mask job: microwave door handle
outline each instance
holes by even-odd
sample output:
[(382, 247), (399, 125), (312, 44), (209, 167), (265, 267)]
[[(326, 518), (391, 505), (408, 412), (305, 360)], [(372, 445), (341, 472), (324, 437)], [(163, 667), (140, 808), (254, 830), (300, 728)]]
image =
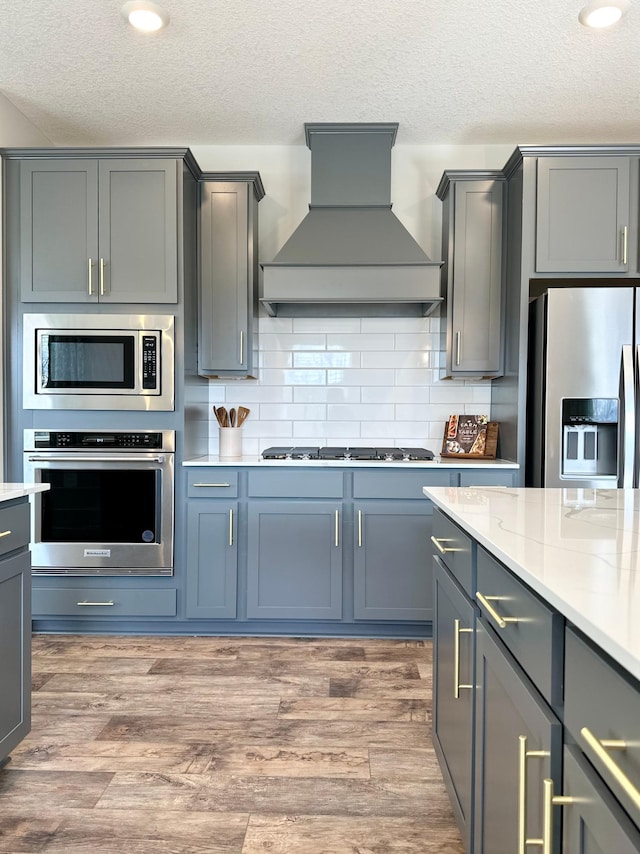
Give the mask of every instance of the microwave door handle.
[(631, 345), (624, 345), (622, 350), (620, 378), (618, 444), (619, 451), (618, 470), (618, 488), (632, 488), (634, 476), (635, 427), (634, 376), (633, 352)]

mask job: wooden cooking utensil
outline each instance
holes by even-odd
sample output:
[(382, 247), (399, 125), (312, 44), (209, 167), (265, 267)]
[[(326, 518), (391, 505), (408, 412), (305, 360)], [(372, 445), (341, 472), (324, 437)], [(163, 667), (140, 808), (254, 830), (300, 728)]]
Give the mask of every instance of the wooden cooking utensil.
[(243, 406), (238, 407), (237, 426), (240, 427), (244, 422), (250, 413), (250, 409)]
[(229, 415), (230, 421), (230, 426), (235, 428), (236, 424), (236, 409), (231, 407)]

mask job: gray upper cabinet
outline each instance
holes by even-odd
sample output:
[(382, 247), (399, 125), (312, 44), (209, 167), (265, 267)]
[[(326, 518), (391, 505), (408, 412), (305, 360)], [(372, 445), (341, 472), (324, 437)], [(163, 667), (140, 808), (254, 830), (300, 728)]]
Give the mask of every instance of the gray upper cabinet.
[(24, 302), (174, 303), (178, 296), (178, 159), (82, 159), (52, 158), (48, 159), (25, 159), (20, 164), (20, 265), (21, 297)]
[(200, 188), (199, 233), (199, 327), (198, 372), (204, 376), (248, 377), (254, 375), (256, 369), (258, 285), (257, 254), (258, 227), (257, 206), (264, 193), (259, 175), (253, 172), (243, 179), (204, 173)]
[(500, 172), (471, 172), (452, 170), (444, 173), (436, 194), (443, 200), (443, 256), (445, 260), (441, 275), (441, 294), (445, 300), (446, 320), (441, 324), (446, 360), (445, 375), (450, 378), (476, 376), (499, 376), (502, 370), (503, 219), (505, 180)]
[(626, 273), (635, 268), (630, 259), (636, 243), (630, 221), (630, 157), (598, 156), (583, 156), (539, 157), (537, 163), (536, 254), (535, 269), (539, 273)]

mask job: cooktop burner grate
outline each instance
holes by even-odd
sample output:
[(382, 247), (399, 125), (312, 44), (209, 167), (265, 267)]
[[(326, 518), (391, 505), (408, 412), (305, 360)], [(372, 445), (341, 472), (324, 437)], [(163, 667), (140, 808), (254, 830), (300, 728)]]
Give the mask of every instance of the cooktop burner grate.
[(371, 447), (301, 447), (295, 446), (270, 447), (264, 450), (261, 457), (266, 460), (326, 460), (381, 461), (426, 461), (431, 460), (435, 457), (432, 452), (425, 448)]

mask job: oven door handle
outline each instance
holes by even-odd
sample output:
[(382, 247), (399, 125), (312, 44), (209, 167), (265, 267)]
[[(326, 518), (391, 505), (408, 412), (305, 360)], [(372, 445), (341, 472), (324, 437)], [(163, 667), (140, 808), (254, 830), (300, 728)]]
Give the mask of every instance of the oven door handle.
[(165, 455), (159, 455), (154, 457), (130, 455), (109, 455), (99, 456), (88, 453), (81, 455), (75, 455), (57, 454), (53, 456), (40, 455), (28, 456), (29, 462), (107, 462), (113, 463), (118, 462), (133, 462), (137, 463), (142, 462), (148, 462), (163, 463), (167, 460)]

